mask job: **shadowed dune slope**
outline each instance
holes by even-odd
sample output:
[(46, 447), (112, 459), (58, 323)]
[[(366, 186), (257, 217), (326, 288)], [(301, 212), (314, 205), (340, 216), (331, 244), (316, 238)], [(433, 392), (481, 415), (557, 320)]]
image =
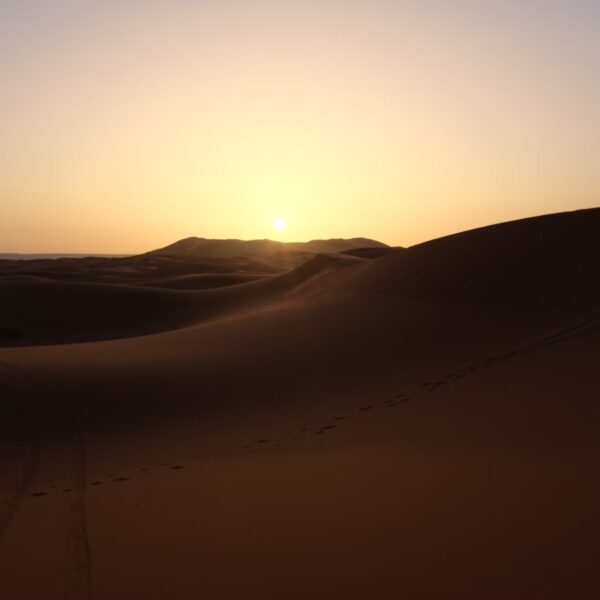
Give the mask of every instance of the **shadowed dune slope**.
[(549, 215), (494, 225), (441, 238), (412, 247), (403, 252), (392, 253), (366, 266), (352, 282), (352, 287), (358, 290), (379, 291), (400, 297), (427, 300), (494, 304), (526, 308), (591, 307), (600, 303), (600, 287), (598, 283), (600, 268), (600, 208)]
[(393, 252), (397, 252), (405, 249), (401, 247), (367, 247), (365, 248), (357, 248), (343, 251), (342, 254), (344, 254), (361, 258), (375, 259)]
[[(164, 289), (153, 286), (59, 282), (6, 279), (0, 282), (0, 346), (16, 346), (59, 344), (131, 337), (187, 327), (211, 319), (222, 318), (240, 311), (247, 311), (281, 299), (308, 282), (322, 280), (334, 272), (361, 263), (361, 259), (339, 255), (318, 255), (292, 271), (271, 277), (243, 277), (238, 274), (191, 276), (191, 281), (187, 278), (163, 281)], [(206, 289), (197, 290), (203, 283)]]

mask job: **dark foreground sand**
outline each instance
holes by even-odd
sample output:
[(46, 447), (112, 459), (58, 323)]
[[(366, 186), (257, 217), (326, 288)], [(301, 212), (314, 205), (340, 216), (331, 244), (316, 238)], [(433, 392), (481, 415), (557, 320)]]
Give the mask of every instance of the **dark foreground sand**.
[(372, 259), (346, 255), (318, 256), (293, 271), (225, 287), (190, 289), (56, 281), (7, 281), (0, 285), (0, 307), (7, 332), (0, 353), (0, 599), (96, 598), (101, 600), (284, 599), (589, 599), (599, 596), (598, 555), (599, 518), (600, 330), (600, 209), (521, 221), (461, 234)]

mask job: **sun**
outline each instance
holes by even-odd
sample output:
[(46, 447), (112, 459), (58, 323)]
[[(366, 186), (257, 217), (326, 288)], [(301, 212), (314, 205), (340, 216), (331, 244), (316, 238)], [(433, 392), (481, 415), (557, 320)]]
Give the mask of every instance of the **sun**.
[(287, 228), (287, 224), (285, 220), (281, 218), (279, 218), (274, 221), (273, 225), (275, 229), (279, 231), (283, 231)]

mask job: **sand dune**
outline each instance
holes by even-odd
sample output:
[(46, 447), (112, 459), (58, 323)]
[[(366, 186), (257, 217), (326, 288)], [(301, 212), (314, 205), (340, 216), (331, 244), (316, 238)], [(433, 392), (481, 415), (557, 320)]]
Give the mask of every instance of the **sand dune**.
[(341, 255), (318, 255), (300, 266), (286, 273), (268, 278), (238, 274), (219, 274), (176, 277), (141, 285), (79, 283), (32, 280), (0, 279), (0, 345), (24, 346), (72, 343), (138, 336), (190, 326), (211, 319), (221, 318), (279, 300), (312, 282), (325, 278), (331, 273), (360, 263), (362, 259)]
[(405, 252), (393, 253), (371, 265), (356, 284), (364, 289), (375, 289), (407, 297), (425, 299), (492, 304), (500, 306), (517, 305), (523, 308), (537, 308), (565, 306), (581, 308), (595, 306), (600, 302), (600, 287), (598, 283), (598, 267), (600, 263), (600, 209), (591, 209), (521, 220), (474, 230), (450, 236), (415, 246)]
[(179, 256), (220, 257), (231, 258), (243, 256), (254, 256), (296, 254), (338, 253), (358, 248), (387, 248), (385, 244), (377, 241), (365, 238), (314, 240), (308, 242), (288, 243), (269, 240), (240, 240), (234, 239), (220, 240), (190, 237), (149, 253), (166, 256)]
[[(45, 280), (93, 283), (118, 283), (130, 285), (150, 285), (158, 283), (160, 287), (180, 287), (175, 280), (172, 285), (167, 285), (167, 280), (195, 275), (238, 275), (240, 280), (252, 276), (281, 273), (297, 266), (319, 253), (338, 253), (346, 251), (371, 252), (367, 258), (373, 258), (386, 251), (387, 246), (379, 242), (362, 238), (348, 239), (319, 240), (303, 243), (285, 243), (268, 240), (210, 240), (199, 238), (187, 238), (163, 248), (140, 255), (113, 257), (100, 255), (92, 256), (64, 255), (0, 255), (0, 281), (18, 278), (33, 278)], [(213, 283), (217, 284), (219, 279), (214, 279)]]
[[(215, 599), (421, 599), (592, 598), (600, 591), (595, 571), (600, 487), (594, 475), (600, 453), (597, 359), (600, 339), (599, 286), (600, 209), (509, 223), (460, 234), (380, 256), (319, 255), (286, 273), (212, 289), (161, 289), (144, 286), (27, 281), (3, 283), (1, 313), (7, 327), (32, 328), (18, 343), (6, 333), (0, 349), (0, 445), (0, 598)], [(85, 343), (63, 344), (70, 335)]]

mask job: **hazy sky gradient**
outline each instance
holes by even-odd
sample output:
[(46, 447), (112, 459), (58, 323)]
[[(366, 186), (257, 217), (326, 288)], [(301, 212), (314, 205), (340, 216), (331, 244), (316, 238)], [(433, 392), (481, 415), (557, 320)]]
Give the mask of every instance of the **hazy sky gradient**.
[[(405, 246), (444, 234), (503, 220), (600, 204), (600, 3), (595, 0), (392, 1), (116, 0), (0, 0), (0, 252), (138, 252), (190, 236), (301, 240), (325, 237), (366, 236)], [(280, 216), (290, 223), (281, 235), (271, 225)]]

